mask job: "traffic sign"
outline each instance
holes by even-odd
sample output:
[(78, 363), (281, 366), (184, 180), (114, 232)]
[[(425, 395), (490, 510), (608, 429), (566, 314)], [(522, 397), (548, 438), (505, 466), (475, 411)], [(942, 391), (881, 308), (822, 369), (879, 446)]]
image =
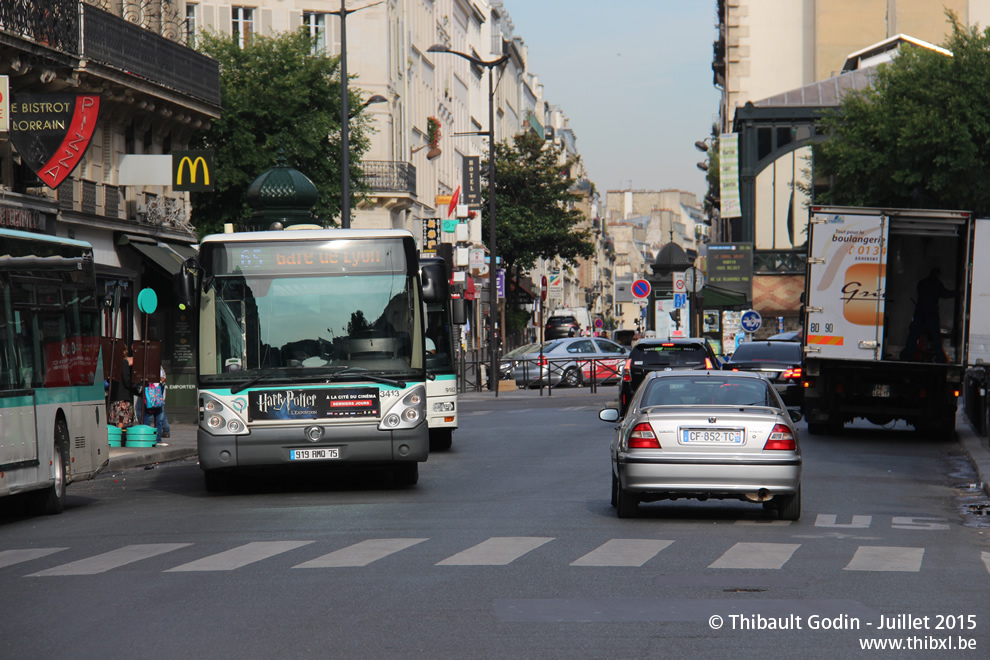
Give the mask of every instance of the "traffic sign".
[(594, 324), (597, 329), (601, 329), (602, 328), (604, 324), (603, 319), (599, 318), (595, 318)]
[(684, 308), (686, 304), (686, 294), (682, 293), (674, 293), (674, 308), (679, 309)]
[(740, 320), (740, 324), (743, 330), (748, 333), (754, 333), (761, 327), (762, 321), (761, 315), (756, 310), (750, 310), (743, 313)]
[(541, 292), (540, 290), (541, 297), (541, 301), (546, 301), (548, 289), (548, 283), (546, 275), (543, 275), (541, 279)]
[(639, 279), (634, 282), (631, 289), (632, 295), (636, 298), (645, 298), (649, 296), (651, 291), (651, 285), (646, 279)]
[(673, 275), (673, 293), (686, 293), (687, 291), (685, 276), (685, 272), (674, 272)]
[(703, 273), (700, 269), (692, 267), (685, 271), (685, 284), (687, 292), (697, 293), (703, 289), (705, 282), (705, 278)]

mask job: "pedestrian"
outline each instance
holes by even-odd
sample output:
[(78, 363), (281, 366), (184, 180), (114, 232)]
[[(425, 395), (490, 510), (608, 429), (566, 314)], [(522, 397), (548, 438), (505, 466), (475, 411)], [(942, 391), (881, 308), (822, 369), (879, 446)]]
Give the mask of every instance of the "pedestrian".
[(941, 328), (939, 317), (939, 299), (955, 297), (957, 293), (946, 288), (940, 280), (941, 272), (940, 268), (934, 267), (926, 278), (922, 279), (917, 285), (917, 298), (913, 319), (909, 327), (908, 336), (905, 346), (900, 355), (900, 360), (911, 360), (917, 358), (916, 353), (925, 351), (919, 350), (919, 340), (927, 333), (929, 351), (936, 363), (946, 363), (946, 356), (942, 347)]
[(160, 376), (157, 382), (148, 382), (144, 389), (144, 408), (143, 423), (147, 426), (152, 426), (156, 428), (157, 444), (161, 446), (164, 432), (165, 375), (164, 369), (160, 367)]
[(133, 399), (135, 392), (132, 376), (133, 359), (133, 351), (125, 345), (123, 349), (124, 353), (122, 359), (120, 380), (111, 380), (110, 387), (110, 400), (109, 423), (123, 429), (132, 425), (135, 419), (134, 414)]

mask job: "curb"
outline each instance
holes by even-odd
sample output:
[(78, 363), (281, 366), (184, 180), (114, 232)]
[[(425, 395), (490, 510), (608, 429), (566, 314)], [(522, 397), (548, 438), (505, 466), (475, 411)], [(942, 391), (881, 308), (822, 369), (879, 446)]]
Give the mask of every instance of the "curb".
[(987, 444), (988, 440), (979, 436), (965, 414), (961, 413), (957, 419), (957, 432), (959, 444), (975, 469), (982, 490), (990, 496), (990, 454)]
[(111, 458), (107, 467), (104, 471), (116, 471), (160, 463), (168, 462), (197, 456), (197, 449), (193, 447), (178, 447), (157, 450), (152, 454), (138, 452), (128, 453)]

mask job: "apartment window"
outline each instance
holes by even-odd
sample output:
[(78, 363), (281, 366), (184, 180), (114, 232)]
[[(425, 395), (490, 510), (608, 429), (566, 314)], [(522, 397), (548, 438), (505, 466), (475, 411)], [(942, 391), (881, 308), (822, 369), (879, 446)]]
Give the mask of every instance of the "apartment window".
[(327, 55), (326, 30), (326, 14), (322, 13), (308, 12), (303, 12), (303, 24), (307, 29), (310, 37), (314, 40), (313, 47), (313, 55)]
[(243, 48), (249, 41), (254, 31), (253, 23), (254, 13), (254, 9), (249, 7), (232, 7), (232, 31), (237, 40), (239, 47)]
[(186, 37), (186, 45), (191, 48), (195, 48), (195, 35), (198, 25), (197, 21), (198, 5), (191, 3), (186, 5), (185, 31)]

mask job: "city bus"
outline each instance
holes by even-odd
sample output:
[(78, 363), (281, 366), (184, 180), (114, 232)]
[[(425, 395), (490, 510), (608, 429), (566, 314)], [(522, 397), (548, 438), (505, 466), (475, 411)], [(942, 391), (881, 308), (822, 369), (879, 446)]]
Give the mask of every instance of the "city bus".
[(103, 368), (100, 352), (100, 313), (93, 248), (86, 242), (0, 228), (0, 496), (25, 493), (36, 513), (58, 514), (64, 509), (66, 485), (91, 478), (109, 463)]
[(397, 483), (410, 486), (418, 483), (419, 463), (428, 460), (429, 436), (426, 415), (425, 303), (441, 290), (442, 276), (420, 271), (413, 234), (405, 230), (302, 229), (209, 235), (201, 241), (198, 260), (187, 260), (177, 277), (176, 289), (180, 302), (198, 310), (197, 384), (199, 405), (198, 452), (208, 492), (226, 489), (228, 476), (246, 467), (309, 466), (319, 469), (343, 465), (388, 467)]
[(422, 257), (420, 261), (421, 269), (435, 268), (444, 273), (444, 281), (437, 286), (437, 294), (432, 302), (426, 302), (426, 330), (427, 344), (426, 367), (428, 371), (427, 390), (427, 412), (430, 440), (430, 449), (434, 451), (450, 449), (454, 430), (458, 428), (457, 397), (458, 388), (456, 376), (454, 324), (464, 324), (463, 305), (452, 309), (452, 301), (444, 259), (436, 257)]

